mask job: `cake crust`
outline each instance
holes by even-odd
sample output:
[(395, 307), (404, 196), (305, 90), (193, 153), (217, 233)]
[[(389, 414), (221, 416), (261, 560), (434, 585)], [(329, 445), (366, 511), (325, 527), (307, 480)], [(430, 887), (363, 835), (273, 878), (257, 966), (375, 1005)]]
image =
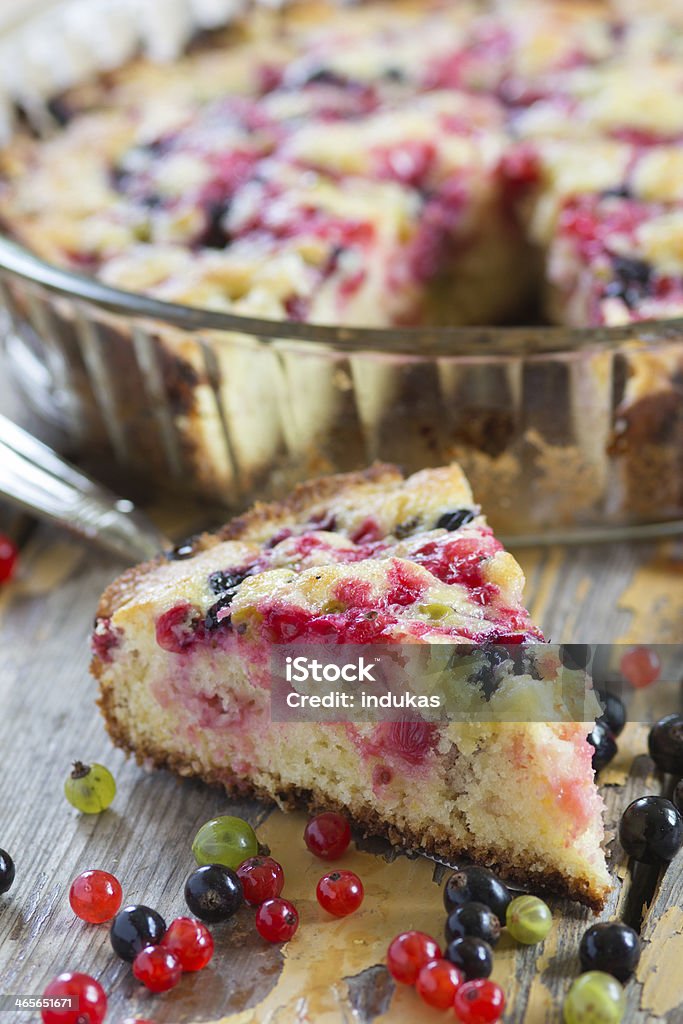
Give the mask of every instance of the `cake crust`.
[[(400, 831), (376, 811), (368, 808), (352, 808), (343, 803), (334, 801), (317, 789), (303, 789), (289, 785), (279, 785), (275, 792), (255, 785), (248, 780), (235, 784), (226, 783), (219, 773), (202, 771), (185, 759), (171, 755), (153, 746), (133, 747), (126, 730), (118, 721), (111, 693), (104, 688), (98, 701), (108, 733), (115, 745), (134, 757), (137, 764), (146, 769), (165, 770), (184, 778), (194, 778), (206, 784), (221, 787), (229, 796), (256, 800), (276, 806), (283, 810), (304, 810), (313, 814), (332, 811), (351, 816), (354, 826), (364, 838), (380, 837), (390, 842), (392, 846), (408, 852), (421, 851), (452, 862), (461, 857), (487, 867), (512, 885), (536, 889), (579, 902), (597, 913), (604, 907), (608, 890), (586, 879), (569, 879), (559, 871), (545, 870), (530, 872), (527, 864), (500, 860), (495, 850), (473, 840), (466, 852), (454, 845), (446, 830), (436, 829), (428, 834), (419, 834), (403, 827)], [(99, 676), (99, 671), (94, 667), (94, 675)]]

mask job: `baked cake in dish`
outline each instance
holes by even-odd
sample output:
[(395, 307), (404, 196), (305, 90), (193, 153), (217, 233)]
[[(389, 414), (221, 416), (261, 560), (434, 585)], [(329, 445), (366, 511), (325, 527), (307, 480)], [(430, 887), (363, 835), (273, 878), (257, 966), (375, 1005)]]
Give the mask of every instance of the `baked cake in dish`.
[[(557, 224), (558, 201), (596, 203), (609, 182), (642, 175), (647, 201), (664, 205), (658, 216), (675, 225), (683, 130), (683, 25), (676, 4), (639, 5), (622, 0), (571, 2), (567, 0), (472, 0), (457, 4), (378, 1), (339, 8), (330, 3), (293, 3), (280, 12), (253, 11), (230, 28), (201, 38), (171, 67), (139, 58), (57, 98), (51, 108), (64, 127), (46, 141), (21, 132), (0, 156), (0, 217), (7, 231), (46, 259), (99, 277), (108, 283), (190, 305), (272, 318), (347, 325), (470, 324), (516, 322), (545, 296), (545, 314), (559, 323), (582, 326), (625, 323), (683, 311), (676, 287), (664, 297), (630, 289), (628, 302), (604, 302), (604, 252), (595, 263), (582, 252), (581, 274), (556, 270), (566, 253), (566, 218)], [(630, 255), (658, 277), (657, 258), (637, 231), (629, 240)]]
[[(224, 785), (231, 792), (257, 795), (279, 804), (342, 809), (367, 833), (382, 834), (397, 844), (489, 864), (511, 881), (543, 886), (598, 908), (610, 886), (603, 853), (602, 801), (595, 786), (586, 724), (527, 714), (522, 720), (505, 716), (513, 701), (546, 703), (559, 677), (559, 662), (539, 644), (542, 673), (514, 672), (512, 660), (486, 658), (490, 645), (536, 643), (542, 639), (522, 603), (523, 573), (490, 530), (458, 465), (423, 471), (405, 479), (394, 467), (379, 464), (362, 473), (329, 477), (303, 485), (280, 504), (259, 505), (215, 534), (201, 536), (174, 557), (162, 557), (125, 573), (102, 595), (93, 636), (93, 670), (101, 686), (100, 702), (112, 739), (143, 763)], [(270, 656), (274, 645), (333, 644), (475, 644), (483, 661), (473, 686), (478, 706), (490, 709), (483, 719), (350, 722), (277, 721), (271, 714)]]

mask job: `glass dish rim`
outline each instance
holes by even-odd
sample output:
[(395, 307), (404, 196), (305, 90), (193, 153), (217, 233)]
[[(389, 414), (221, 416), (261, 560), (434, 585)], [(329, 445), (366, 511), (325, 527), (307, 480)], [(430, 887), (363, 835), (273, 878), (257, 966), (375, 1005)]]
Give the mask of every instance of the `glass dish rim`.
[(187, 331), (208, 331), (251, 336), (266, 344), (293, 342), (306, 347), (389, 357), (393, 355), (416, 358), (499, 357), (568, 356), (591, 349), (601, 352), (617, 352), (626, 343), (649, 346), (683, 339), (683, 317), (641, 321), (623, 325), (582, 328), (546, 325), (411, 327), (375, 327), (347, 326), (266, 319), (165, 301), (144, 294), (113, 287), (87, 275), (55, 265), (39, 257), (26, 247), (0, 233), (0, 270), (66, 298), (79, 300), (117, 315), (141, 317)]

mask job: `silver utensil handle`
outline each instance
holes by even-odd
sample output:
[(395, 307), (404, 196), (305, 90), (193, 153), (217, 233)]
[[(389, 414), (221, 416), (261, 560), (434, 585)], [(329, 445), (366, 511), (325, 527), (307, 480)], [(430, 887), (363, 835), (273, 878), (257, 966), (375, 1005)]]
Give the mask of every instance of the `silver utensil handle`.
[(129, 561), (139, 561), (153, 557), (171, 544), (151, 521), (128, 500), (118, 497), (57, 455), (54, 451), (5, 417), (0, 414), (0, 496), (41, 518), (57, 523), (74, 533)]

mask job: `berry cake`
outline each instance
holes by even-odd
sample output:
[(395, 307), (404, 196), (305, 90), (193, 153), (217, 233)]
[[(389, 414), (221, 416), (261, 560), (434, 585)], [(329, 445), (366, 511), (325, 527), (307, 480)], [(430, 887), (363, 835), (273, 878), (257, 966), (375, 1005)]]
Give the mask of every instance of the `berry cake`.
[[(379, 464), (361, 473), (326, 478), (303, 485), (280, 504), (260, 505), (212, 535), (203, 535), (174, 554), (128, 571), (102, 595), (93, 636), (93, 671), (100, 683), (102, 708), (111, 737), (143, 763), (221, 784), (230, 792), (258, 795), (281, 804), (344, 810), (365, 833), (382, 834), (395, 844), (422, 849), (450, 858), (465, 856), (492, 866), (509, 880), (546, 887), (595, 907), (602, 905), (610, 883), (602, 849), (602, 802), (594, 783), (587, 722), (558, 720), (547, 705), (562, 671), (557, 660), (539, 644), (540, 672), (493, 657), (491, 645), (538, 644), (542, 637), (522, 605), (523, 574), (487, 525), (457, 464), (404, 477), (393, 467)], [(449, 718), (406, 717), (376, 722), (280, 721), (271, 712), (271, 656), (274, 645), (309, 644), (369, 644), (476, 645), (481, 662), (473, 681), (462, 681), (464, 706), (486, 708), (489, 714)], [(464, 692), (474, 686), (474, 705)], [(584, 706), (596, 703), (589, 690)]]
[[(605, 284), (605, 254), (566, 246), (562, 207), (587, 197), (592, 211), (603, 189), (639, 174), (636, 164), (650, 164), (645, 191), (665, 219), (678, 199), (683, 125), (683, 20), (675, 3), (642, 6), (623, 0), (572, 2), (565, 0), (471, 0), (459, 4), (374, 1), (340, 9), (323, 2), (291, 4), (282, 12), (253, 11), (230, 28), (203, 36), (171, 67), (138, 58), (54, 99), (51, 110), (63, 128), (46, 141), (21, 132), (0, 156), (0, 217), (8, 232), (46, 258), (118, 286), (199, 307), (317, 323), (369, 326), (504, 323), (523, 317), (543, 295), (550, 319), (574, 326), (624, 323), (683, 312), (678, 288), (660, 288), (656, 259), (636, 231), (630, 240), (631, 257), (648, 264), (626, 301), (606, 302), (619, 283)], [(541, 172), (548, 150), (559, 146), (569, 162), (547, 181)], [(556, 241), (567, 267), (558, 284)], [(538, 204), (546, 221), (538, 232)]]

